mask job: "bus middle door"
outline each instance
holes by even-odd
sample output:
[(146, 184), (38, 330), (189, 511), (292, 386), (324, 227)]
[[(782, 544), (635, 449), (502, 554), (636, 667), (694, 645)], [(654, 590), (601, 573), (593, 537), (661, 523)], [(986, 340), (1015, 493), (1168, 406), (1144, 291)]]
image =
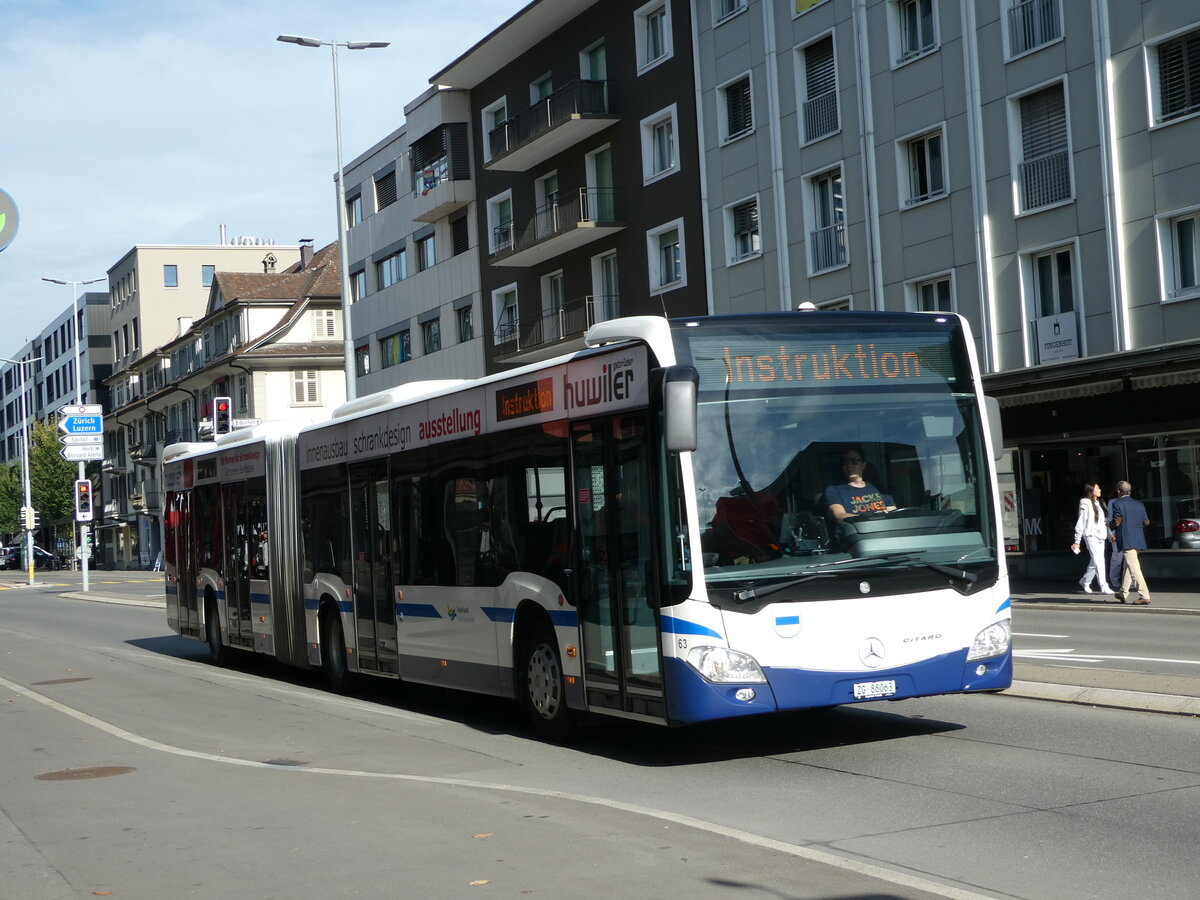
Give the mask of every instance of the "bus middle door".
[(577, 529), (578, 568), (575, 578), (582, 632), (586, 694), (589, 709), (618, 711), (657, 720), (665, 720), (660, 635), (657, 613), (657, 546), (653, 525), (647, 425), (644, 413), (571, 424), (573, 491)]
[(394, 589), (391, 575), (394, 544), (387, 460), (377, 460), (352, 466), (350, 470), (351, 500), (351, 535), (353, 559), (353, 590), (359, 667), (363, 670), (394, 675), (399, 673)]

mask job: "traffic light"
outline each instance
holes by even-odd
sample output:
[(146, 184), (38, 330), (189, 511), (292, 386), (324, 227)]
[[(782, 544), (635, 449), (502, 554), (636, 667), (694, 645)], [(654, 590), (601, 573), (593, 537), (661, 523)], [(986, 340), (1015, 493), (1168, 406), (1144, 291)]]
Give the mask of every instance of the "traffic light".
[(82, 522), (89, 522), (93, 520), (92, 486), (91, 480), (81, 479), (74, 482), (74, 496), (76, 520)]
[(39, 525), (39, 518), (37, 510), (30, 506), (22, 507), (22, 526), (27, 530), (35, 530)]
[(231, 397), (216, 397), (213, 402), (213, 409), (214, 435), (221, 435), (231, 432), (232, 410)]

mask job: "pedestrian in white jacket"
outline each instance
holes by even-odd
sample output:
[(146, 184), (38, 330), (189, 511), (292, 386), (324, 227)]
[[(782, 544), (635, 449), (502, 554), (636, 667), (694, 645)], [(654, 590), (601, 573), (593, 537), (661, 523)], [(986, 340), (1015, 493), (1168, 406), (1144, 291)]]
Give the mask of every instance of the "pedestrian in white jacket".
[(1099, 584), (1100, 592), (1106, 594), (1114, 593), (1106, 580), (1105, 546), (1108, 536), (1107, 513), (1100, 499), (1102, 493), (1100, 485), (1089, 481), (1084, 487), (1084, 492), (1080, 502), (1074, 532), (1074, 542), (1070, 548), (1078, 555), (1082, 544), (1087, 547), (1089, 558), (1088, 565), (1079, 583), (1084, 593), (1093, 593), (1091, 585), (1094, 578)]

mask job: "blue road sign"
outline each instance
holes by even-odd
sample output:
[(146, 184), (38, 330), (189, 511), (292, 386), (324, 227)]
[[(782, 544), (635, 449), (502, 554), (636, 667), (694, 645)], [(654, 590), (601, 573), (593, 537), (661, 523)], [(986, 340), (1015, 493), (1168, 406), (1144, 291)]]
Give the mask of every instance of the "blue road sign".
[(71, 415), (61, 418), (58, 424), (60, 429), (69, 435), (98, 434), (103, 434), (103, 415)]

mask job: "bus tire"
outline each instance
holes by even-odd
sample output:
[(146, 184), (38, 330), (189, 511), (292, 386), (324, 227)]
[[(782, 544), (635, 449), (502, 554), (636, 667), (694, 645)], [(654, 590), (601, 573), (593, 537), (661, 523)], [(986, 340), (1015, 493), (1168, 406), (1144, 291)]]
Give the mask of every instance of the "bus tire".
[(520, 678), (522, 703), (527, 710), (535, 730), (545, 739), (557, 742), (565, 741), (574, 735), (577, 724), (574, 712), (567, 707), (565, 681), (558, 644), (552, 628), (545, 623), (533, 628), (522, 643)]
[(339, 693), (345, 693), (350, 689), (352, 680), (347, 666), (344, 637), (340, 614), (335, 607), (329, 606), (322, 610), (320, 620), (320, 640), (321, 664), (327, 682), (331, 689)]
[(216, 602), (210, 595), (206, 600), (205, 609), (205, 629), (211, 663), (220, 666), (226, 665), (229, 659), (230, 648), (222, 642), (219, 615)]

